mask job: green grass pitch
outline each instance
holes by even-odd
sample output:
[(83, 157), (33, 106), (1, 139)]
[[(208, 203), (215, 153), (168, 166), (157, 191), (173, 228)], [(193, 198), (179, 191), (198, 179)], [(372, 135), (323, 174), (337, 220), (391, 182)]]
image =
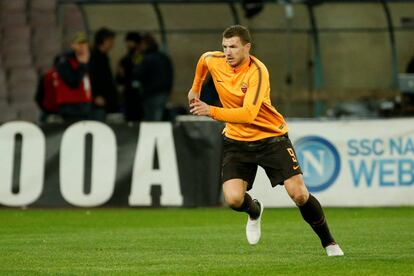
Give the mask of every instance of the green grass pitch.
[(200, 209), (94, 209), (32, 210), (0, 209), (0, 275), (137, 275), (290, 275), (414, 275), (414, 208), (352, 208), (348, 209), (326, 208), (325, 212), (332, 231), (345, 253), (344, 257), (327, 258), (311, 228), (302, 220), (297, 209), (266, 209), (263, 215), (262, 238), (257, 246), (248, 246), (243, 232), (247, 216), (224, 208)]

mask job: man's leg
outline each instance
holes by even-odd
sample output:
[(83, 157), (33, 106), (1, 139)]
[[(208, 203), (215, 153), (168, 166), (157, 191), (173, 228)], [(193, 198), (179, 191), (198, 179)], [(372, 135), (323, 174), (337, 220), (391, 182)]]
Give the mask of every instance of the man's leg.
[(241, 179), (232, 179), (227, 181), (223, 185), (223, 191), (226, 203), (234, 210), (240, 212), (245, 212), (249, 215), (246, 227), (246, 236), (249, 244), (253, 245), (257, 244), (260, 239), (261, 233), (261, 215), (263, 211), (263, 206), (257, 200), (253, 200), (248, 193), (246, 193), (247, 186), (247, 182)]
[[(284, 185), (289, 195), (295, 203), (298, 206), (304, 220), (309, 224), (320, 239), (323, 247), (326, 248), (328, 256), (335, 255), (343, 255), (342, 250), (336, 244), (334, 239), (331, 234), (321, 206), (318, 200), (309, 193), (305, 185), (301, 174), (297, 174), (284, 181)], [(330, 245), (335, 245), (334, 252), (329, 252), (331, 249)]]
[(260, 214), (260, 207), (258, 203), (252, 199), (248, 193), (246, 193), (247, 186), (247, 182), (241, 179), (232, 179), (227, 181), (223, 185), (223, 191), (225, 200), (229, 207), (236, 211), (241, 212), (246, 212), (253, 219), (257, 219)]

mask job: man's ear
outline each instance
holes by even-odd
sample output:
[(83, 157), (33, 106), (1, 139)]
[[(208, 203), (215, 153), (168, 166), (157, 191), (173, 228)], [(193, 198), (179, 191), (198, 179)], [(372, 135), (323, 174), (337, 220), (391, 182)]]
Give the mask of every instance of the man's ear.
[(251, 43), (248, 43), (243, 46), (247, 48), (245, 49), (250, 52), (251, 48)]

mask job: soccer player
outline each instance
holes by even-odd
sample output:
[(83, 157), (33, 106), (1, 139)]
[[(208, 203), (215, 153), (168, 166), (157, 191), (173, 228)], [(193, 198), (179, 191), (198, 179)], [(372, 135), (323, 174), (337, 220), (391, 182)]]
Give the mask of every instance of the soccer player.
[[(298, 207), (304, 220), (308, 223), (318, 236), (328, 256), (343, 256), (343, 252), (330, 233), (321, 205), (315, 197), (309, 193), (303, 181), (301, 169), (299, 165), (292, 145), (288, 137), (288, 127), (283, 117), (271, 104), (269, 74), (265, 65), (255, 57), (250, 55), (251, 39), (248, 29), (239, 25), (229, 27), (223, 32), (222, 43), (223, 51), (206, 52), (199, 58), (192, 87), (188, 94), (191, 114), (201, 116), (208, 116), (216, 120), (225, 122), (222, 169), (224, 199), (233, 210), (240, 212), (245, 212), (249, 215), (246, 227), (246, 234), (248, 242), (253, 245), (258, 243), (261, 235), (261, 219), (264, 207), (257, 199), (252, 199), (250, 195), (245, 192), (252, 188), (258, 165), (264, 168), (272, 186), (283, 185), (289, 195)], [(217, 107), (208, 105), (199, 99), (202, 84), (208, 72), (210, 72), (223, 107)]]

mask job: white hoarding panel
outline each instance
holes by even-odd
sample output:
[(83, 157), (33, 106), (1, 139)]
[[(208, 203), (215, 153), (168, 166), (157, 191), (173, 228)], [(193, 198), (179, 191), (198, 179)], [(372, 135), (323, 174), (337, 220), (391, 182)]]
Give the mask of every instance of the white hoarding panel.
[[(391, 119), (387, 120), (330, 121), (310, 122), (291, 122), (289, 134), (295, 148), (303, 173), (304, 180), (309, 189), (321, 202), (325, 206), (391, 206), (414, 205), (414, 119)], [(272, 189), (264, 172), (260, 170), (257, 175), (252, 194), (262, 200), (267, 207), (294, 206), (282, 187)]]

